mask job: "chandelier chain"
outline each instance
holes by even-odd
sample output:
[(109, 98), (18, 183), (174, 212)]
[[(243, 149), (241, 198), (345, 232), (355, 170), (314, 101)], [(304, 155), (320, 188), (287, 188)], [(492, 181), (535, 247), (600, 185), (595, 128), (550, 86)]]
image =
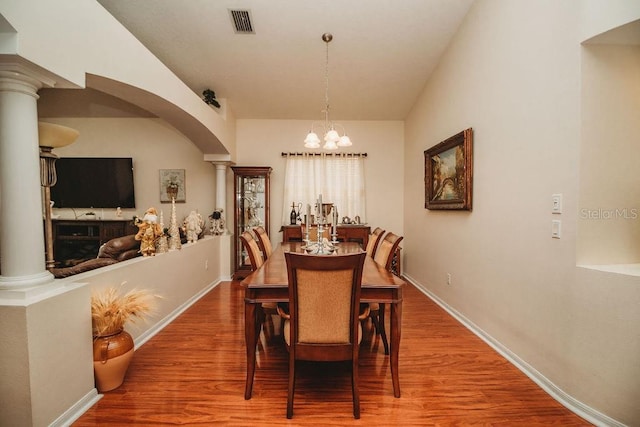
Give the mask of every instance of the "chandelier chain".
[(325, 121), (328, 128), (329, 124), (329, 45), (330, 40), (325, 40), (326, 46), (326, 52), (325, 73)]

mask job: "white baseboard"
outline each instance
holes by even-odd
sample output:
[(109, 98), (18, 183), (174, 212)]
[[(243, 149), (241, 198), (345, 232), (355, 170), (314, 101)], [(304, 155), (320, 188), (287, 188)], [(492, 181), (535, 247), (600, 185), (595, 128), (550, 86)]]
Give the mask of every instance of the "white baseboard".
[(577, 400), (558, 387), (551, 381), (530, 365), (520, 358), (506, 347), (467, 318), (438, 297), (421, 284), (406, 274), (402, 274), (404, 278), (419, 290), (491, 347), (533, 381), (552, 397), (564, 406), (585, 420), (597, 426), (610, 427), (625, 427), (625, 425)]
[(97, 402), (102, 398), (102, 394), (98, 394), (97, 389), (93, 388), (93, 389), (66, 411), (58, 417), (55, 421), (51, 423), (49, 427), (68, 427)]

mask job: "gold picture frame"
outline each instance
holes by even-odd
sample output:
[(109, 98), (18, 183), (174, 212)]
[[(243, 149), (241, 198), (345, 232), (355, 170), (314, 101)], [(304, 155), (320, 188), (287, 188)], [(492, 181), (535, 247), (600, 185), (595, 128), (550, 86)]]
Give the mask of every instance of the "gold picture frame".
[(172, 199), (172, 195), (174, 195), (176, 203), (186, 203), (186, 189), (185, 185), (186, 181), (185, 176), (185, 169), (159, 169), (160, 187), (160, 203), (171, 203)]
[(425, 161), (425, 209), (456, 210), (472, 210), (473, 162), (473, 132), (471, 127), (457, 134), (424, 151)]

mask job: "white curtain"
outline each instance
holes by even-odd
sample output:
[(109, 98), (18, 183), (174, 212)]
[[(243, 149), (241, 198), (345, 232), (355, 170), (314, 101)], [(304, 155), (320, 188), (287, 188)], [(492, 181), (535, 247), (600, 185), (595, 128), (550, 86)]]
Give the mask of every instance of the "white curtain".
[(292, 208), (292, 204), (302, 204), (300, 216), (303, 221), (307, 205), (311, 205), (312, 215), (318, 195), (322, 195), (322, 203), (332, 203), (337, 210), (340, 222), (345, 215), (352, 219), (356, 216), (360, 217), (361, 222), (366, 222), (365, 201), (364, 156), (360, 155), (336, 154), (316, 154), (305, 153), (301, 154), (288, 154), (286, 160), (286, 167), (284, 187), (283, 211), (282, 224), (290, 224), (290, 215)]

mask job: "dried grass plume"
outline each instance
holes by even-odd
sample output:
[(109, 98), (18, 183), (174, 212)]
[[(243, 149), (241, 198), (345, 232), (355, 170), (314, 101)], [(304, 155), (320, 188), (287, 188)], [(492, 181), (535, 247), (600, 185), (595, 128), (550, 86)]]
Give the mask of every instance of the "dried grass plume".
[(156, 300), (160, 297), (145, 289), (132, 289), (122, 295), (122, 288), (126, 282), (122, 282), (119, 287), (111, 287), (104, 290), (93, 293), (91, 297), (91, 306), (93, 333), (94, 336), (99, 336), (113, 334), (122, 330), (127, 322), (135, 323), (141, 320), (146, 320), (147, 317), (153, 314), (157, 306)]

